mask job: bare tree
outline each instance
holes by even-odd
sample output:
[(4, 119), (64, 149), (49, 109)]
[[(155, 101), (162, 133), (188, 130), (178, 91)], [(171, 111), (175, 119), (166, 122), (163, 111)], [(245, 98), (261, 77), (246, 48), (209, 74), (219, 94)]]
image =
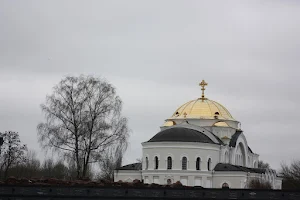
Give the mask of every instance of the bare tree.
[(37, 158), (36, 152), (32, 150), (28, 150), (26, 153), (25, 158), (25, 162), (20, 163), (16, 165), (15, 165), (9, 169), (9, 173), (8, 174), (9, 176), (13, 176), (19, 178), (23, 177), (22, 178), (26, 177), (27, 178), (37, 177), (41, 176), (40, 163), (40, 162)]
[(138, 158), (137, 157), (136, 162), (142, 164), (143, 163), (143, 159), (142, 158)]
[(40, 143), (44, 148), (58, 151), (63, 154), (66, 158), (75, 160), (77, 174), (77, 178), (85, 177), (90, 167), (89, 165), (100, 161), (105, 150), (112, 145), (122, 145), (127, 143), (128, 134), (127, 119), (121, 116), (122, 104), (121, 100), (116, 94), (115, 88), (104, 80), (89, 76), (71, 77), (69, 76), (60, 81), (54, 88), (53, 94), (46, 97), (46, 103), (41, 105), (42, 110), (45, 115), (46, 122), (39, 124), (37, 128)]
[(122, 166), (122, 162), (123, 154), (124, 151), (122, 146), (112, 146), (114, 147), (110, 147), (106, 152), (105, 150), (105, 155), (101, 161), (99, 162), (101, 171), (100, 176), (99, 174), (98, 179), (110, 181), (113, 181), (114, 179), (114, 171), (118, 168)]
[(40, 175), (40, 161), (38, 160), (36, 152), (33, 150), (29, 150), (28, 152), (27, 150), (26, 161), (22, 166), (23, 168), (23, 176), (26, 177), (30, 178), (32, 177), (36, 177)]
[(263, 181), (258, 179), (252, 179), (249, 184), (249, 189), (272, 189), (272, 187), (271, 183), (267, 181)]
[(293, 161), (289, 167), (287, 164), (281, 164), (281, 169), (280, 174), (283, 178), (283, 183), (282, 185), (283, 189), (300, 189), (300, 162), (299, 160), (297, 161)]
[(0, 177), (2, 177), (2, 172), (3, 174), (3, 179), (7, 178), (8, 172), (10, 168), (14, 166), (25, 162), (26, 158), (25, 154), (26, 154), (27, 149), (26, 145), (22, 145), (19, 136), (20, 135), (16, 132), (11, 131), (7, 131), (3, 133), (0, 133), (0, 137), (3, 137), (3, 144), (0, 148)]
[(68, 167), (62, 162), (64, 161), (59, 160), (55, 162), (53, 159), (49, 158), (43, 162), (43, 163), (41, 171), (42, 171), (42, 176), (43, 174), (44, 178), (53, 178), (64, 179), (69, 178)]

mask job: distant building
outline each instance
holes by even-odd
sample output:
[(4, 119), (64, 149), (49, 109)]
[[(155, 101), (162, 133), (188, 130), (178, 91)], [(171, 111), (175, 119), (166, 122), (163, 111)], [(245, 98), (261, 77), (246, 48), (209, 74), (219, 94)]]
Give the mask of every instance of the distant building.
[(202, 88), (202, 97), (188, 102), (179, 107), (170, 118), (167, 119), (159, 132), (146, 142), (142, 143), (143, 151), (143, 162), (127, 165), (115, 170), (114, 177), (116, 182), (120, 180), (130, 182), (136, 179), (143, 180), (144, 183), (169, 184), (179, 181), (184, 185), (191, 186), (200, 186), (208, 188), (219, 188), (223, 187), (236, 188), (247, 188), (252, 179), (257, 179), (270, 182), (274, 189), (281, 189), (282, 179), (277, 176), (275, 170), (265, 169), (259, 169), (258, 166), (259, 155), (253, 152), (249, 146), (245, 136), (240, 127), (240, 122), (234, 119), (227, 109), (217, 102), (207, 99), (204, 94), (206, 84), (204, 80), (199, 84)]

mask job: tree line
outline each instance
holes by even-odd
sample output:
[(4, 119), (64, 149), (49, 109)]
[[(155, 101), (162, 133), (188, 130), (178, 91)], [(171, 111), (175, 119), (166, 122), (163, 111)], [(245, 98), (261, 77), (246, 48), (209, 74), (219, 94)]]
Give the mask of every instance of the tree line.
[(91, 76), (82, 76), (75, 77), (73, 76), (68, 76), (62, 79), (53, 89), (52, 94), (46, 96), (46, 101), (41, 105), (41, 109), (44, 115), (44, 121), (37, 125), (37, 134), (38, 140), (43, 150), (55, 152), (61, 160), (57, 161), (49, 160), (45, 160), (42, 164), (36, 159), (36, 155), (27, 150), (27, 146), (21, 143), (18, 133), (13, 131), (7, 131), (0, 134), (3, 139), (0, 149), (0, 176), (2, 179), (6, 178), (10, 175), (19, 176), (29, 176), (31, 170), (34, 176), (53, 176), (57, 178), (71, 178), (82, 179), (92, 176), (92, 167), (97, 166), (103, 171), (102, 176), (108, 179), (113, 179), (113, 169), (107, 168), (115, 168), (121, 164), (123, 155), (126, 150), (129, 134), (129, 130), (126, 117), (122, 116), (122, 102), (120, 98), (116, 93), (115, 87), (103, 79)]
[[(281, 179), (282, 177), (282, 189), (299, 190), (300, 188), (300, 162), (299, 160), (297, 161), (292, 161), (290, 165), (288, 165), (284, 163), (281, 164), (281, 168), (277, 174)], [(271, 183), (267, 181), (261, 181), (257, 179), (255, 179), (250, 182), (249, 187), (255, 189), (272, 189)], [(259, 160), (258, 164), (258, 168), (266, 169), (270, 169), (271, 168), (269, 164), (265, 162)]]

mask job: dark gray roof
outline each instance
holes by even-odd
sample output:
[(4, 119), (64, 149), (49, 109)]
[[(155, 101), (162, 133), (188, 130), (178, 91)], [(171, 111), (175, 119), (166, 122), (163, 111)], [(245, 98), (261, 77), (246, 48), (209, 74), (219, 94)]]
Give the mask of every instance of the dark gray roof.
[(252, 153), (253, 153), (252, 149), (248, 146), (248, 150)]
[(221, 139), (211, 132), (210, 132), (219, 142), (220, 144), (224, 145), (223, 141)]
[(235, 147), (236, 145), (237, 140), (240, 135), (242, 132), (242, 131), (237, 130), (233, 136), (232, 137), (229, 144), (230, 147)]
[(254, 168), (249, 168), (241, 166), (233, 165), (231, 164), (219, 163), (215, 166), (214, 171), (238, 171), (254, 173), (265, 173), (266, 169)]
[(142, 164), (140, 163), (132, 163), (134, 164), (129, 164), (116, 169), (117, 170), (141, 170), (142, 168)]
[(170, 128), (162, 131), (158, 133), (147, 142), (151, 142), (194, 142), (209, 143), (216, 144), (216, 143), (212, 141), (209, 137), (199, 131), (192, 129), (180, 127), (173, 127), (175, 128)]

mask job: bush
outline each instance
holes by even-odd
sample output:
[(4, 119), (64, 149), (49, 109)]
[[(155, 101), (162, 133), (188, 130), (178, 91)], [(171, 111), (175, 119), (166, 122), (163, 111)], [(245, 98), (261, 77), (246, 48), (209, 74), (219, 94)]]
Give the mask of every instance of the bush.
[(267, 181), (261, 181), (258, 179), (254, 179), (250, 181), (249, 186), (250, 189), (272, 189), (271, 183)]

